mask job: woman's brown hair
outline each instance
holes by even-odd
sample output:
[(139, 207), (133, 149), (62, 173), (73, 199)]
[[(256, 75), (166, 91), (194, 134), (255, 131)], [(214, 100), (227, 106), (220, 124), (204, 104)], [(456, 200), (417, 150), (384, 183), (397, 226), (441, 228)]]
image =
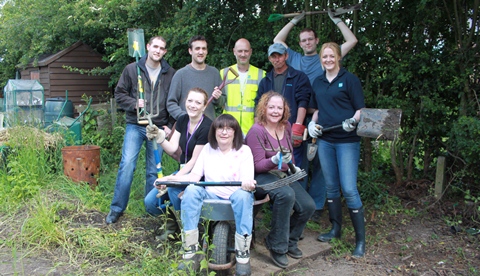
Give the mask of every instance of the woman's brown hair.
[(208, 136), (208, 141), (210, 145), (213, 149), (218, 149), (218, 142), (216, 139), (216, 133), (217, 129), (226, 127), (234, 129), (233, 148), (238, 151), (243, 145), (243, 136), (241, 128), (238, 122), (232, 115), (228, 114), (222, 114), (214, 120), (210, 128)]

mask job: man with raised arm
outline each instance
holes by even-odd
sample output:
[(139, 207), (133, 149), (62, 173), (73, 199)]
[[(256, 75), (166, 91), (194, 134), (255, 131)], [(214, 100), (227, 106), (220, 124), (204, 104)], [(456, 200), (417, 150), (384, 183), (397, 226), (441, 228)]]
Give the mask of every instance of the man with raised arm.
[[(302, 54), (291, 49), (285, 42), (289, 33), (305, 16), (305, 11), (303, 13), (295, 17), (281, 29), (274, 39), (274, 43), (282, 43), (287, 49), (288, 56), (287, 63), (288, 65), (307, 74), (312, 85), (316, 78), (323, 74), (324, 71), (321, 64), (317, 48), (319, 43), (319, 39), (316, 33), (313, 29), (307, 28), (303, 29), (299, 35), (299, 45), (304, 50)], [(311, 219), (318, 221), (323, 211), (326, 198), (326, 191), (325, 182), (319, 161), (318, 156), (313, 159), (313, 170), (310, 171), (311, 177), (310, 185), (308, 188), (308, 177), (301, 182), (303, 187), (307, 190), (314, 200), (316, 205), (316, 210)], [(343, 58), (355, 45), (358, 41), (354, 34), (342, 20), (341, 18), (337, 17), (329, 9), (328, 15), (341, 32), (345, 41), (341, 46), (341, 54)], [(303, 155), (301, 164), (301, 168), (308, 171), (310, 165), (306, 155)], [(309, 109), (307, 113), (307, 126), (311, 118), (313, 110)], [(306, 154), (307, 150), (303, 150)]]

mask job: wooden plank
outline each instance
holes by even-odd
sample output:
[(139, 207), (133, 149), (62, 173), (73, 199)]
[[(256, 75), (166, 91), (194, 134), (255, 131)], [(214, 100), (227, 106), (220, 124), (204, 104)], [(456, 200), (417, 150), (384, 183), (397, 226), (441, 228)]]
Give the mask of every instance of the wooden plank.
[(49, 68), (61, 68), (64, 66), (69, 66), (84, 69), (91, 69), (97, 67), (105, 67), (105, 64), (100, 64), (96, 62), (88, 62), (85, 61), (81, 62), (77, 62), (73, 63), (71, 62), (53, 63), (49, 65)]
[(446, 158), (443, 156), (439, 156), (437, 159), (437, 163), (435, 181), (435, 198), (439, 200), (442, 196), (444, 190), (445, 178)]
[(93, 86), (100, 87), (107, 86), (107, 82), (103, 79), (91, 78), (87, 78), (89, 79), (61, 79), (51, 80), (50, 82), (51, 86), (83, 86), (88, 83), (89, 86)]
[(96, 80), (101, 80), (109, 82), (110, 78), (109, 76), (91, 76), (83, 74), (77, 73), (52, 73), (54, 74), (50, 74), (50, 79), (51, 81), (58, 80), (81, 80), (84, 82), (91, 79)]

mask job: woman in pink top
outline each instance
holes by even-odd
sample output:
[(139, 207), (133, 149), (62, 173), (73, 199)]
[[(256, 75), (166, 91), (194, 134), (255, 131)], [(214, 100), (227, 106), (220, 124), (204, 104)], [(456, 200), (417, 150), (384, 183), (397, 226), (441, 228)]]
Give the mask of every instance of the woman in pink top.
[[(236, 275), (251, 275), (249, 252), (253, 223), (253, 192), (255, 188), (253, 156), (249, 147), (243, 144), (243, 135), (239, 124), (235, 118), (228, 114), (222, 114), (213, 121), (208, 136), (209, 143), (204, 146), (190, 174), (178, 176), (169, 176), (159, 179), (159, 181), (186, 181), (197, 182), (204, 176), (206, 182), (219, 182), (242, 181), (241, 187), (235, 186), (209, 186), (205, 187), (192, 185), (186, 187), (181, 204), (181, 218), (183, 226), (182, 240), (184, 249), (183, 260), (188, 261), (193, 261), (194, 269), (198, 269), (203, 254), (194, 254), (199, 248), (199, 238), (198, 225), (203, 202), (204, 199), (227, 199), (231, 201), (236, 223), (235, 243), (236, 259)], [(185, 265), (181, 264), (178, 269), (185, 269)]]

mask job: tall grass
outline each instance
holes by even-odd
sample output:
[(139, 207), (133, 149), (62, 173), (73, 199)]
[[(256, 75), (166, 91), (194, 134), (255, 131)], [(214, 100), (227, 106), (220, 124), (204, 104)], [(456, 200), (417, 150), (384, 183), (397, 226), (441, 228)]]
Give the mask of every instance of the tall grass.
[[(141, 151), (133, 181), (129, 204), (121, 224), (108, 227), (104, 222), (113, 194), (123, 139), (124, 125), (115, 125), (113, 129), (118, 129), (110, 134), (109, 142), (116, 145), (102, 145), (101, 154), (109, 161), (101, 163), (102, 168), (98, 181), (98, 185), (95, 190), (85, 183), (76, 183), (64, 176), (61, 150), (65, 145), (64, 141), (51, 142), (41, 130), (29, 127), (20, 127), (8, 130), (7, 155), (0, 169), (0, 216), (2, 220), (0, 231), (0, 247), (11, 250), (13, 259), (49, 257), (54, 260), (52, 270), (63, 267), (63, 271), (70, 274), (83, 275), (99, 274), (106, 275), (175, 275), (174, 269), (181, 258), (178, 254), (179, 245), (175, 243), (160, 244), (153, 239), (154, 225), (162, 222), (158, 218), (146, 217), (143, 204), (145, 181), (145, 149)], [(176, 169), (177, 163), (172, 159), (165, 156), (163, 162), (165, 174), (170, 173)], [(14, 273), (25, 273), (22, 267), (16, 267)], [(96, 144), (95, 140), (86, 137), (89, 144)]]

